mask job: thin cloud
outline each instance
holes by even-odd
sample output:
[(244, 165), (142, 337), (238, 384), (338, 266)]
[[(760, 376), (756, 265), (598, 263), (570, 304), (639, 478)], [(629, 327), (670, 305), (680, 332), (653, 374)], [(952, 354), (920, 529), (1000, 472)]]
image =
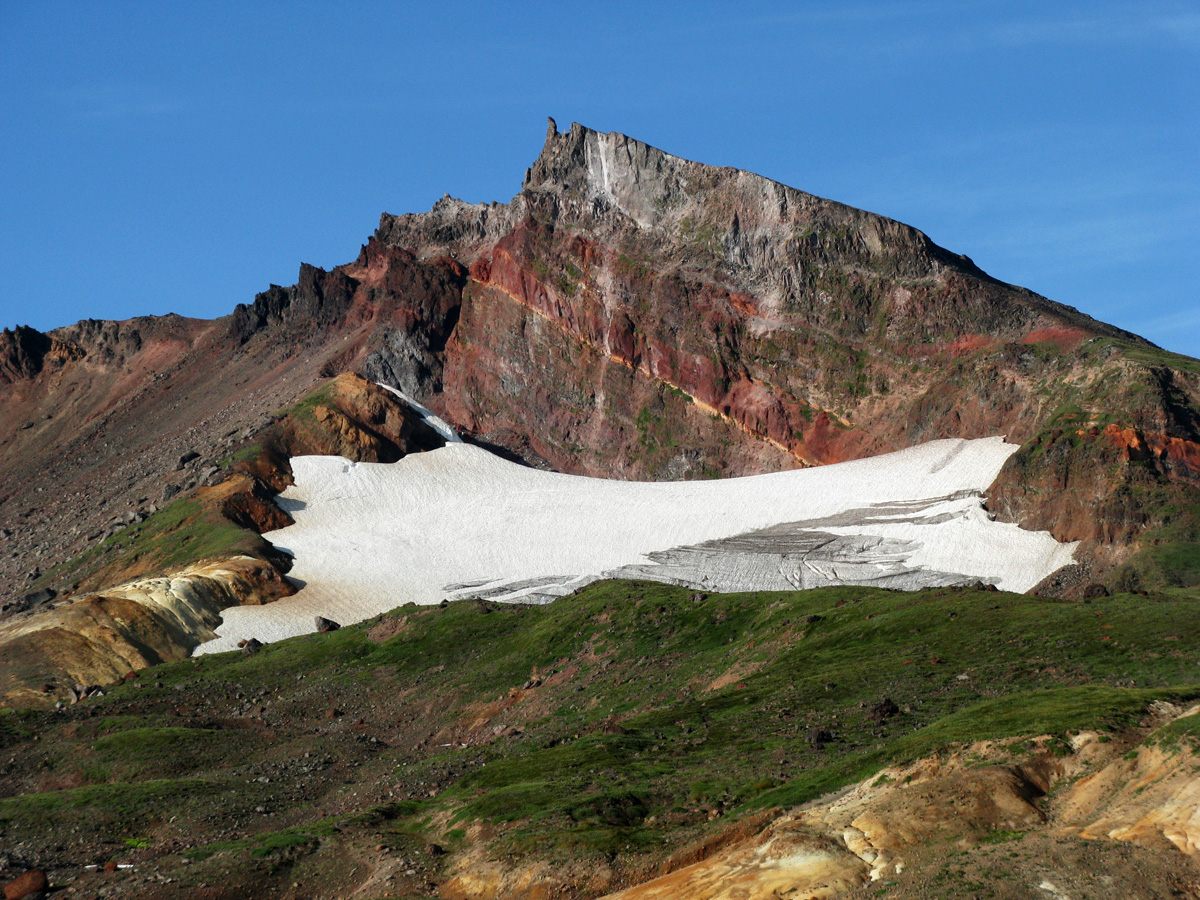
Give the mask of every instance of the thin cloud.
[(992, 43), (1010, 47), (1024, 47), (1047, 44), (1062, 45), (1069, 44), (1080, 45), (1126, 43), (1132, 38), (1144, 37), (1148, 30), (1143, 22), (1138, 22), (1122, 17), (1108, 17), (1015, 21), (993, 26), (986, 34)]
[(985, 41), (1002, 47), (1021, 48), (1047, 45), (1060, 46), (1109, 46), (1113, 45), (1136, 46), (1162, 44), (1165, 40), (1176, 40), (1193, 46), (1200, 42), (1200, 13), (1173, 13), (1150, 15), (1101, 8), (1081, 15), (1063, 16), (1052, 13), (1022, 17), (986, 25), (976, 35)]
[(1193, 48), (1200, 47), (1200, 14), (1185, 14), (1180, 15), (1157, 17), (1151, 21), (1151, 26), (1156, 30)]
[(782, 24), (786, 23), (816, 25), (841, 24), (866, 24), (880, 22), (893, 22), (899, 19), (915, 19), (930, 15), (940, 16), (946, 11), (945, 2), (910, 3), (902, 5), (890, 4), (844, 4), (832, 9), (804, 9), (783, 13), (752, 17), (744, 20), (751, 24)]
[(160, 90), (139, 85), (104, 84), (80, 86), (59, 92), (57, 100), (81, 118), (106, 120), (153, 117), (178, 113), (185, 109), (185, 104), (179, 99), (164, 95)]
[(1200, 309), (1193, 308), (1180, 311), (1146, 320), (1145, 325), (1148, 331), (1165, 334), (1169, 334), (1178, 330), (1200, 330)]
[[(957, 7), (944, 3), (846, 5), (834, 10), (806, 10), (748, 20), (755, 25), (784, 26), (854, 26), (853, 41), (860, 50), (868, 41), (876, 51), (899, 55), (932, 52), (977, 52), (982, 45), (1014, 50), (1044, 46), (1139, 46), (1178, 42), (1191, 47), (1200, 45), (1200, 14), (1184, 12), (1149, 15), (1103, 8), (1076, 15), (1063, 15), (1054, 11), (1005, 14), (1002, 4), (987, 15), (976, 16), (971, 24), (947, 20)], [(838, 42), (825, 35), (826, 49), (842, 50)], [(863, 31), (877, 25), (881, 30)]]
[(1067, 221), (1053, 222), (1010, 219), (1007, 227), (998, 225), (990, 236), (977, 240), (979, 252), (1003, 251), (1008, 258), (1017, 261), (1055, 261), (1055, 267), (1062, 271), (1074, 271), (1126, 265), (1144, 260), (1147, 252), (1171, 240), (1173, 236), (1170, 227), (1154, 217), (1139, 215), (1129, 216), (1112, 215), (1092, 218), (1074, 218)]

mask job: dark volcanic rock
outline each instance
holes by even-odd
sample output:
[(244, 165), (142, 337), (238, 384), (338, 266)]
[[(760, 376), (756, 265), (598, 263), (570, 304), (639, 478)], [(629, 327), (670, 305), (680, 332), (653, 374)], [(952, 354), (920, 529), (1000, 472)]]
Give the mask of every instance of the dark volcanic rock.
[(0, 382), (32, 378), (42, 371), (43, 361), (53, 345), (51, 337), (27, 326), (19, 326), (14, 330), (4, 329), (0, 336)]
[(51, 588), (43, 588), (43, 589), (27, 594), (23, 597), (24, 604), (28, 607), (40, 605), (55, 599), (57, 592)]
[(810, 744), (818, 749), (823, 749), (824, 745), (834, 740), (834, 735), (826, 729), (815, 727), (808, 731), (807, 737)]
[(870, 708), (868, 714), (868, 720), (875, 722), (882, 722), (899, 714), (901, 709), (889, 698), (885, 698)]
[(272, 286), (265, 292), (258, 294), (251, 305), (238, 304), (231, 318), (229, 327), (231, 336), (240, 344), (244, 344), (256, 333), (268, 328), (290, 325), (307, 338), (315, 337), (334, 325), (350, 305), (357, 284), (342, 271), (329, 272), (302, 262), (297, 284), (291, 287)]

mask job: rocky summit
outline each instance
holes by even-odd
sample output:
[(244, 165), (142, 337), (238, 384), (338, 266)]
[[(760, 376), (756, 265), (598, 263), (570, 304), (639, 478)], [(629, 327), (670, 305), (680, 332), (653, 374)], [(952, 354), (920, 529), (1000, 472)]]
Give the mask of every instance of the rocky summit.
[[(1200, 631), (1200, 364), (1020, 287), (1002, 283), (914, 228), (741, 171), (684, 160), (625, 136), (550, 123), (543, 148), (510, 203), (470, 204), (446, 196), (425, 214), (385, 215), (355, 259), (330, 271), (302, 264), (296, 285), (272, 287), (215, 321), (166, 316), (0, 333), (0, 759), (0, 878), (13, 892), (72, 889), (77, 896), (318, 897), (1200, 897), (1195, 767)], [(886, 465), (873, 501), (819, 509), (804, 530), (739, 511), (756, 539), (670, 520), (672, 502), (721, 524), (703, 485), (602, 487), (601, 480), (690, 482), (831, 465), (828, 474), (795, 484), (859, 483), (835, 465), (899, 452), (947, 459), (920, 470), (936, 486), (965, 461), (957, 447), (989, 447), (996, 465), (935, 497), (887, 483)], [(584, 557), (570, 531), (540, 535), (503, 495), (514, 484), (555, 496), (597, 554), (617, 522), (641, 554), (584, 572), (497, 567), (490, 582), (470, 578), (471, 554), (487, 555), (491, 517), (523, 554), (553, 545), (568, 562)], [(981, 534), (1009, 534), (997, 547), (1042, 547), (1043, 567), (995, 551), (980, 570), (953, 519), (970, 517)], [(304, 628), (232, 634), (224, 621), (265, 622), (300, 591)], [(909, 532), (936, 523), (945, 566), (930, 579)], [(400, 509), (338, 532), (349, 483), (360, 506)], [(864, 538), (859, 526), (904, 518), (905, 537)], [(588, 505), (566, 476), (584, 476), (609, 506)], [(697, 581), (693, 560), (717, 556), (717, 580)], [(456, 534), (470, 536), (450, 566), (437, 561)], [(219, 634), (232, 652), (192, 655)]]

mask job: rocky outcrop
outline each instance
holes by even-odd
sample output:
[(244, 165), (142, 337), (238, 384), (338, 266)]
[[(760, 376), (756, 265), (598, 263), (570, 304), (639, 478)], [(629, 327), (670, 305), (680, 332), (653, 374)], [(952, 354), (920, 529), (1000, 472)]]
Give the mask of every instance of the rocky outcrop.
[(32, 378), (41, 371), (43, 361), (51, 346), (51, 338), (27, 326), (18, 326), (15, 331), (5, 328), (0, 335), (0, 378), (9, 383), (19, 378)]
[(36, 377), (48, 366), (55, 370), (68, 362), (81, 358), (85, 353), (78, 345), (63, 337), (53, 337), (26, 326), (18, 326), (15, 330), (4, 329), (0, 336), (0, 384), (11, 384), (19, 380), (26, 380)]
[(302, 345), (308, 340), (320, 340), (342, 317), (350, 306), (357, 284), (341, 271), (328, 272), (308, 264), (301, 264), (297, 285), (285, 288), (274, 284), (265, 292), (258, 294), (252, 305), (239, 304), (229, 318), (230, 336), (242, 345), (255, 334), (265, 329), (289, 326)]
[(286, 448), (286, 455), (334, 455), (357, 461), (394, 462), (408, 454), (440, 447), (446, 442), (411, 409), (391, 394), (359, 376), (347, 373), (339, 376), (292, 411), (281, 424), (281, 440)]
[[(1119, 759), (1115, 759), (1073, 783), (1058, 802), (1058, 818), (1064, 830), (1092, 840), (1112, 840), (1136, 842), (1152, 846), (1164, 846), (1168, 843), (1181, 853), (1194, 858), (1200, 855), (1200, 781), (1194, 777), (1199, 764), (1195, 749), (1189, 742), (1147, 742)], [(1174, 715), (1168, 718), (1174, 721), (1200, 713), (1200, 706), (1183, 711), (1161, 703)]]
[(35, 705), (63, 695), (72, 684), (108, 684), (147, 666), (187, 657), (196, 645), (213, 637), (222, 610), (230, 606), (270, 602), (296, 591), (269, 562), (245, 556), (187, 567), (163, 577), (145, 578), (108, 588), (101, 593), (82, 596), (53, 609), (0, 621), (0, 645), (3, 649), (4, 663), (0, 699), (5, 705)]
[[(981, 742), (955, 753), (888, 768), (833, 798), (785, 813), (762, 817), (748, 834), (743, 824), (701, 847), (680, 852), (663, 864), (660, 875), (607, 896), (605, 900), (662, 900), (697, 897), (728, 898), (790, 896), (819, 899), (853, 895), (872, 882), (898, 886), (898, 896), (910, 896), (913, 887), (930, 883), (933, 870), (945, 867), (945, 846), (956, 846), (961, 874), (989, 871), (984, 852), (977, 863), (971, 857), (992, 842), (1036, 841), (1040, 834), (1139, 844), (1152, 854), (1166, 854), (1176, 861), (1149, 874), (1156, 884), (1116, 882), (1130, 873), (1056, 870), (1051, 877), (1098, 890), (1102, 896), (1130, 896), (1129, 891), (1169, 891), (1178, 885), (1162, 875), (1173, 870), (1185, 883), (1200, 845), (1200, 789), (1194, 777), (1195, 755), (1189, 743), (1165, 747), (1150, 741), (1123, 756), (1092, 732), (1076, 736), (1071, 754), (1052, 753), (1052, 740), (1040, 738), (1033, 753), (1014, 765), (1010, 760), (1014, 741)], [(1007, 881), (991, 883), (992, 888), (1019, 889), (1010, 870)], [(1039, 877), (1030, 886), (1050, 891)]]
[[(1194, 773), (1195, 753), (1189, 742), (1163, 743), (1156, 732), (1120, 735), (1075, 734), (1069, 749), (1056, 737), (985, 741), (887, 768), (837, 793), (792, 809), (771, 809), (748, 815), (673, 852), (646, 871), (623, 866), (621, 860), (577, 872), (569, 863), (555, 864), (488, 853), (495, 835), (477, 824), (465, 829), (466, 849), (456, 854), (440, 895), (467, 900), (548, 896), (571, 889), (610, 900), (671, 900), (700, 897), (727, 900), (776, 897), (823, 898), (868, 896), (884, 891), (899, 897), (926, 897), (931, 884), (947, 890), (984, 883), (999, 896), (1055, 896), (1059, 886), (1073, 888), (1072, 897), (1193, 896), (1200, 875), (1196, 842), (1200, 805)], [(1167, 724), (1183, 711), (1174, 709), (1155, 724)]]

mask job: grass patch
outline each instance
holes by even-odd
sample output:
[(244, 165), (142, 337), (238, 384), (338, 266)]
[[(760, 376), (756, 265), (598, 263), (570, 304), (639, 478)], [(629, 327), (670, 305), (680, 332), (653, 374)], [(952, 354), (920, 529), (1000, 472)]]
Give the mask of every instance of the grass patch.
[[(497, 824), (509, 849), (565, 858), (660, 849), (664, 840), (691, 840), (750, 810), (804, 803), (897, 764), (977, 740), (1127, 728), (1154, 699), (1185, 702), (1199, 695), (1200, 644), (1188, 638), (1200, 616), (1200, 597), (1188, 589), (1075, 603), (1002, 593), (947, 588), (908, 593), (859, 588), (698, 596), (688, 589), (643, 582), (609, 581), (542, 607), (503, 607), (461, 600), (442, 607), (404, 607), (369, 623), (269, 644), (252, 657), (235, 652), (160, 666), (142, 674), (143, 689), (118, 685), (62, 738), (63, 756), (49, 759), (57, 772), (86, 770), (134, 779), (155, 773), (156, 758), (194, 760), (212, 780), (178, 778), (29, 795), (0, 802), (0, 816), (80, 815), (89, 823), (124, 807), (134, 835), (148, 833), (137, 823), (191, 808), (251, 811), (275, 790), (308, 755), (282, 745), (266, 758), (229, 743), (256, 735), (211, 717), (234, 707), (270, 705), (270, 729), (288, 728), (314, 757), (329, 757), (330, 785), (404, 782), (415, 792), (363, 812), (355, 828), (421, 836), (432, 826), (461, 835), (477, 820)], [(320, 837), (312, 825), (196, 848), (195, 853), (285, 851)], [(14, 737), (58, 727), (44, 720), (0, 719)], [(384, 708), (418, 730), (364, 744), (377, 730), (393, 728)], [(188, 723), (171, 717), (182, 702), (209, 708), (213, 711)], [(390, 621), (396, 636), (374, 642), (368, 631)], [(324, 716), (327, 707), (360, 704), (344, 718)], [(305, 768), (300, 785), (327, 777)], [(1192, 721), (1177, 727), (1190, 740)]]
[(1178, 748), (1184, 745), (1189, 745), (1194, 748), (1200, 749), (1200, 714), (1192, 714), (1173, 721), (1155, 731), (1148, 740), (1154, 744), (1168, 748)]
[[(685, 590), (647, 583), (607, 582), (544, 607), (481, 614), (472, 602), (410, 611), (405, 636), (373, 645), (358, 628), (273, 646), (252, 658), (228, 658), (229, 675), (244, 679), (328, 666), (355, 682), (358, 673), (389, 671), (396, 681), (483, 702), (521, 685), (533, 671), (553, 671), (571, 659), (597, 653), (606, 675), (591, 673), (586, 699), (564, 692), (526, 740), (489, 750), (487, 763), (440, 795), (436, 805), (453, 807), (455, 821), (522, 822), (523, 833), (573, 844), (580, 832), (601, 829), (615, 842), (643, 829), (644, 818), (714, 802), (728, 809), (803, 802), (899, 762), (972, 740), (1127, 725), (1152, 699), (1185, 697), (1191, 689), (1165, 687), (1194, 678), (1195, 653), (1149, 660), (1146, 652), (1199, 608), (1194, 597), (1114, 597), (1088, 605), (993, 593), (945, 590), (913, 594), (846, 588), (787, 594), (720, 594), (694, 604)], [(885, 695), (904, 710), (886, 723), (871, 722), (870, 706)], [(740, 663), (748, 668), (745, 678), (711, 691), (706, 684)], [(828, 749), (817, 748), (806, 737), (816, 727), (835, 736)], [(618, 717), (620, 733), (596, 732), (599, 722)], [(1165, 686), (1130, 689), (1116, 685), (1136, 672), (1138, 684)]]
[(334, 824), (326, 822), (300, 828), (283, 830), (230, 841), (216, 842), (187, 849), (183, 854), (186, 858), (199, 862), (207, 859), (219, 853), (247, 853), (252, 857), (265, 857), (282, 851), (293, 850), (297, 848), (315, 849), (321, 838), (333, 835), (336, 830)]
[(258, 555), (268, 547), (260, 536), (225, 519), (217, 510), (207, 508), (196, 498), (184, 498), (175, 501), (140, 523), (129, 526), (101, 543), (48, 572), (38, 580), (37, 585), (77, 582), (87, 591), (110, 585), (134, 572), (148, 574), (173, 571), (205, 559), (222, 558), (241, 554)]
[(243, 732), (217, 729), (169, 726), (165, 727), (135, 727), (100, 736), (91, 744), (90, 753), (81, 748), (77, 758), (92, 767), (91, 780), (124, 781), (141, 781), (151, 778), (177, 777), (204, 769), (206, 756), (219, 747), (224, 751), (249, 745), (253, 737)]
[(105, 755), (123, 758), (135, 762), (143, 762), (148, 759), (166, 753), (187, 753), (196, 752), (196, 745), (218, 739), (221, 733), (215, 729), (201, 729), (178, 727), (144, 727), (122, 731), (101, 737), (94, 743), (94, 749)]
[(256, 461), (265, 453), (265, 447), (260, 443), (250, 443), (239, 448), (219, 461), (218, 465), (223, 469), (231, 469), (242, 463), (248, 464)]
[(214, 794), (228, 789), (226, 785), (215, 782), (197, 779), (170, 780), (162, 779), (133, 784), (96, 785), (52, 792), (25, 794), (10, 798), (0, 799), (0, 822), (39, 817), (52, 817), (57, 813), (87, 810), (97, 813), (104, 819), (125, 822), (144, 820), (147, 816), (170, 809), (178, 809), (190, 800)]
[(22, 710), (10, 708), (0, 709), (0, 748), (4, 748), (29, 739), (35, 735), (37, 722), (42, 718), (36, 710)]
[(279, 413), (274, 417), (277, 422), (290, 418), (297, 423), (303, 424), (312, 423), (315, 419), (315, 409), (319, 406), (333, 406), (334, 382), (329, 381), (310, 392), (295, 404)]

